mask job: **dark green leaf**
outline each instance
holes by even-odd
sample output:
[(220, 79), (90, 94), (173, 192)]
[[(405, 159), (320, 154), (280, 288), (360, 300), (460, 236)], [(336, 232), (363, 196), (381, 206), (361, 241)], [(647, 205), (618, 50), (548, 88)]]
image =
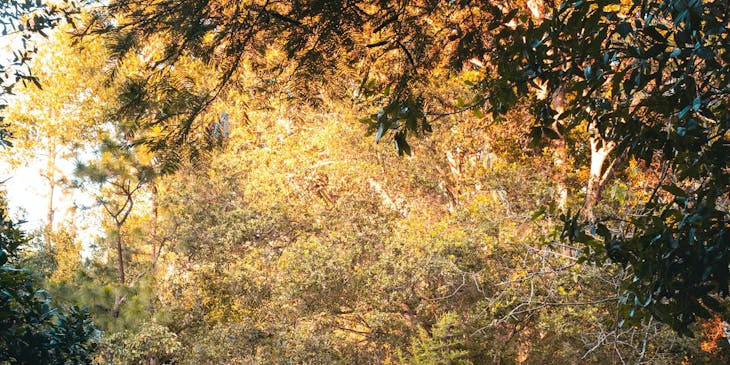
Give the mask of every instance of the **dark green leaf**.
[(622, 22), (617, 25), (616, 29), (619, 34), (623, 37), (627, 36), (627, 35), (633, 31), (633, 29), (631, 25), (627, 22)]
[(668, 184), (662, 186), (662, 189), (674, 195), (674, 196), (685, 197), (687, 196), (687, 193), (683, 190), (674, 184)]

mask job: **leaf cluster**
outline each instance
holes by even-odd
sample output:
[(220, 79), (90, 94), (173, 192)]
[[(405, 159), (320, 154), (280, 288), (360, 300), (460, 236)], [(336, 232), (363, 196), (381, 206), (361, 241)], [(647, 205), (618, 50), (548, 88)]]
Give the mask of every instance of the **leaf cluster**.
[(74, 307), (67, 311), (52, 305), (49, 293), (34, 286), (34, 279), (31, 271), (14, 265), (20, 246), (26, 242), (24, 235), (8, 217), (4, 206), (0, 212), (0, 361), (11, 364), (92, 364), (96, 347), (97, 331), (86, 310)]

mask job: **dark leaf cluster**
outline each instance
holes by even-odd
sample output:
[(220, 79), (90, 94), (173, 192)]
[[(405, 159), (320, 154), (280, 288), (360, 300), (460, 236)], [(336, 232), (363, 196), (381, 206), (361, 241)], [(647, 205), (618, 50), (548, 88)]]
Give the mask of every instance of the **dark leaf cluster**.
[[(626, 287), (631, 304), (639, 304), (656, 317), (682, 331), (699, 316), (707, 318), (713, 312), (726, 312), (716, 299), (727, 297), (730, 277), (730, 215), (728, 211), (730, 184), (730, 45), (730, 5), (725, 1), (675, 0), (635, 1), (630, 7), (622, 6), (619, 0), (565, 1), (542, 23), (526, 22), (514, 30), (504, 28), (497, 40), (506, 49), (500, 60), (501, 81), (524, 94), (528, 85), (547, 84), (546, 98), (533, 100), (538, 129), (557, 129), (561, 135), (588, 123), (601, 140), (616, 142), (614, 157), (625, 156), (645, 162), (647, 166), (659, 163), (667, 168), (641, 213), (631, 219), (629, 228), (622, 231), (605, 229), (592, 237), (605, 241), (610, 257), (634, 269), (634, 278)], [(496, 94), (489, 99), (493, 107), (514, 101), (515, 97)], [(563, 97), (563, 91), (572, 100), (564, 111), (556, 110), (554, 98)], [(586, 235), (574, 231), (568, 237), (589, 240)], [(585, 230), (592, 222), (572, 226), (573, 230)]]
[(49, 293), (34, 286), (32, 271), (14, 265), (20, 248), (26, 241), (24, 234), (9, 218), (4, 205), (0, 210), (0, 362), (10, 364), (91, 364), (96, 347), (97, 331), (86, 310), (74, 307), (67, 310), (52, 305)]

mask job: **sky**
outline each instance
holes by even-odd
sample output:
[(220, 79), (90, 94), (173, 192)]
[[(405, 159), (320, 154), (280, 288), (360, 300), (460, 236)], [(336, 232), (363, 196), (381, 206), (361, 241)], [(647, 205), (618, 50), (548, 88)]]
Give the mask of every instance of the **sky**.
[[(18, 219), (25, 220), (24, 229), (31, 230), (41, 227), (45, 218), (45, 214), (47, 203), (46, 192), (47, 188), (38, 172), (36, 168), (28, 166), (23, 167), (13, 170), (8, 164), (3, 162), (0, 169), (2, 178), (4, 182), (3, 187), (7, 194), (9, 202), (10, 211), (14, 219)], [(12, 153), (10, 150), (6, 149), (3, 153)]]
[[(4, 181), (0, 189), (6, 190), (9, 209), (12, 219), (26, 221), (20, 227), (26, 232), (32, 232), (45, 227), (48, 198), (48, 186), (46, 180), (40, 175), (41, 163), (14, 168), (2, 160), (0, 164), (0, 181)], [(94, 205), (94, 201), (90, 194), (76, 189), (65, 192), (57, 190), (54, 196), (55, 217), (56, 227), (59, 223), (71, 221), (77, 226), (79, 238), (82, 242), (82, 257), (88, 258), (93, 254), (92, 247), (94, 241), (101, 233), (101, 227), (95, 214), (78, 209), (74, 211), (69, 209), (75, 206), (83, 206), (90, 207)], [(75, 162), (66, 160), (59, 162), (59, 169), (67, 176), (72, 176)], [(0, 150), (2, 154), (12, 153), (12, 147)]]

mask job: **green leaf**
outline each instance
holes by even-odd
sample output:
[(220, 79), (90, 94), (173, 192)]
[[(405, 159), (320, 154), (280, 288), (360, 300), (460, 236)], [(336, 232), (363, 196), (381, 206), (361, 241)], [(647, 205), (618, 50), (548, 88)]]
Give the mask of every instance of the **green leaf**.
[(597, 226), (596, 230), (597, 234), (604, 238), (606, 240), (610, 240), (612, 236), (609, 229), (603, 224), (599, 223)]
[(666, 44), (661, 43), (663, 44), (656, 44), (651, 47), (645, 52), (644, 57), (647, 58), (653, 58), (660, 54), (661, 53), (666, 49)]
[(551, 139), (559, 139), (560, 137), (560, 136), (554, 129), (545, 127), (542, 130), (546, 137), (550, 138)]
[(422, 130), (429, 133), (432, 132), (432, 128), (430, 124), (424, 117), (422, 120)]
[(724, 311), (724, 307), (723, 306), (719, 301), (714, 298), (709, 296), (706, 296), (702, 298), (703, 304), (704, 304), (709, 308), (719, 313)]
[(714, 52), (711, 50), (705, 47), (700, 47), (700, 48), (696, 50), (696, 54), (700, 57), (706, 60), (710, 60), (714, 58)]
[(622, 37), (626, 37), (627, 35), (633, 31), (633, 29), (631, 25), (627, 22), (622, 22), (617, 25), (616, 30)]
[(547, 209), (543, 206), (538, 210), (533, 213), (530, 219), (531, 221), (535, 221), (540, 217), (545, 214), (546, 210)]
[(458, 108), (463, 108), (465, 106), (465, 102), (463, 98), (461, 97), (457, 97), (456, 104)]
[(691, 109), (691, 106), (687, 105), (678, 113), (677, 118), (681, 120), (684, 119), (684, 118)]
[(399, 155), (399, 156), (403, 156), (404, 154), (409, 155), (411, 155), (411, 150), (409, 145), (406, 140), (406, 137), (404, 132), (397, 132), (394, 139), (396, 149)]
[(42, 90), (42, 87), (37, 77), (31, 76), (33, 77), (29, 77), (30, 81), (34, 82), (33, 83), (37, 88)]
[(514, 8), (507, 13), (502, 20), (503, 25), (504, 24), (508, 23), (515, 17), (518, 12), (518, 8)]
[(685, 197), (688, 195), (685, 191), (674, 184), (668, 184), (662, 186), (662, 189), (674, 195), (674, 196)]
[(648, 35), (656, 41), (660, 43), (666, 43), (666, 38), (659, 33), (656, 29), (655, 27), (651, 26), (643, 28), (644, 33)]

